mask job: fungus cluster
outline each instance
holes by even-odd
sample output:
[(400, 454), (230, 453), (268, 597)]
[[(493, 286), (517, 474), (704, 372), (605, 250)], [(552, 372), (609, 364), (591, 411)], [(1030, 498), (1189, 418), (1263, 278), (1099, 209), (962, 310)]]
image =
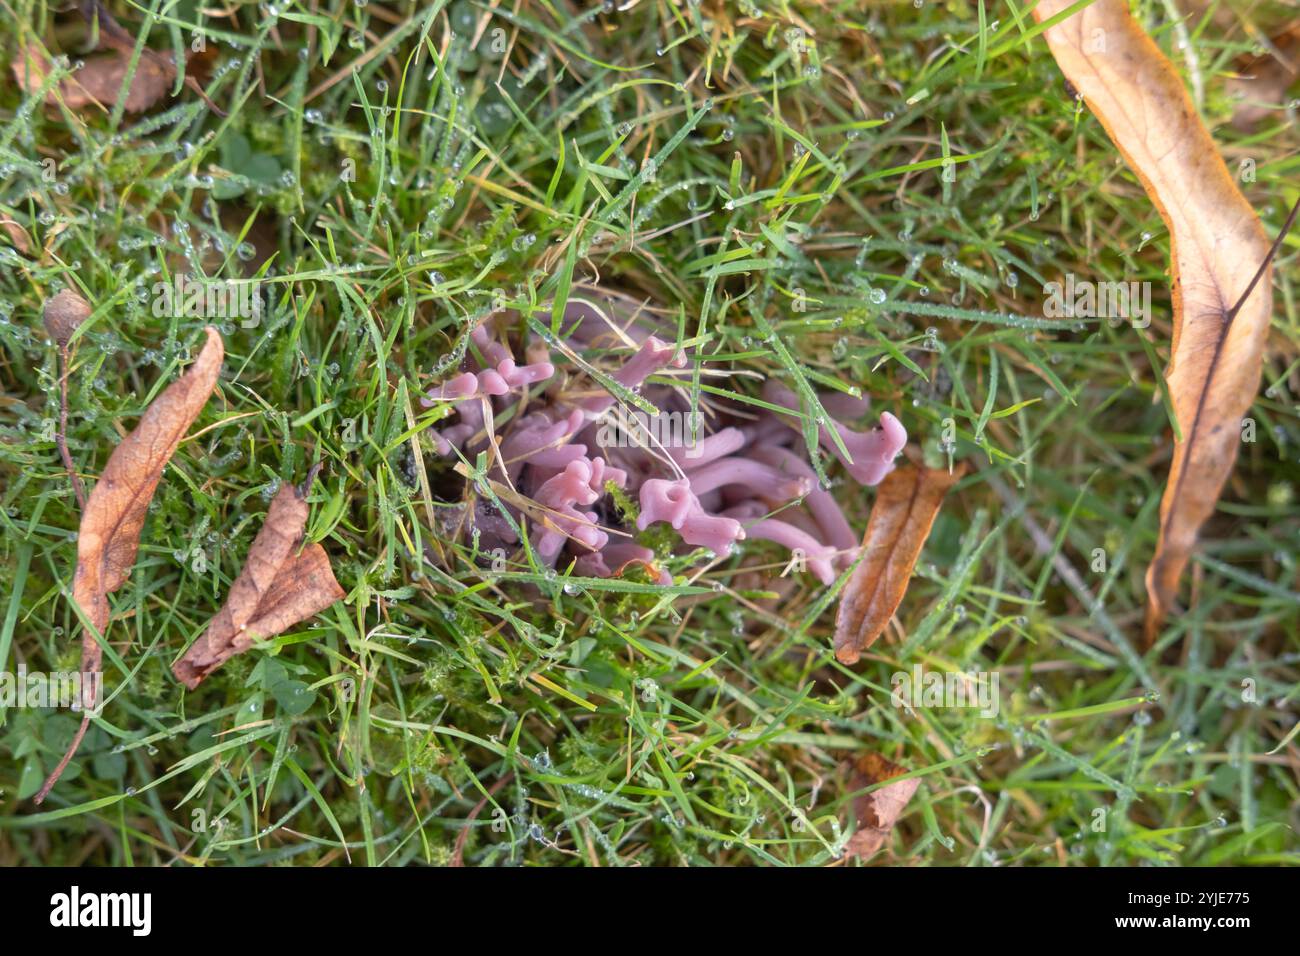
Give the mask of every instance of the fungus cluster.
[[(688, 359), (662, 321), (623, 299), (611, 297), (606, 303), (571, 298), (558, 325), (543, 313), (531, 328), (515, 312), (494, 312), (471, 329), (460, 373), (427, 391), (425, 407), (450, 402), (451, 414), (432, 435), (438, 455), (473, 463), (484, 453), (495, 495), (478, 494), (471, 483), (458, 530), (474, 540), (479, 554), (517, 551), (525, 533), (537, 558), (549, 567), (595, 577), (618, 576), (629, 564), (640, 564), (665, 584), (672, 576), (654, 564), (655, 552), (636, 541), (636, 534), (662, 521), (687, 545), (725, 558), (745, 539), (769, 540), (785, 548), (827, 585), (854, 559), (858, 539), (831, 493), (820, 485), (804, 454), (798, 396), (775, 380), (765, 381), (761, 397), (768, 408), (700, 396), (697, 413), (690, 410)], [(831, 392), (819, 397), (829, 417), (820, 428), (821, 449), (841, 460), (849, 476), (861, 485), (875, 485), (890, 471), (908, 436), (899, 420), (885, 411), (877, 428), (860, 432), (841, 422), (865, 416), (869, 401)], [(614, 493), (637, 506), (634, 526), (614, 504)], [(509, 343), (521, 337), (522, 365)], [(833, 429), (847, 454), (832, 440)]]

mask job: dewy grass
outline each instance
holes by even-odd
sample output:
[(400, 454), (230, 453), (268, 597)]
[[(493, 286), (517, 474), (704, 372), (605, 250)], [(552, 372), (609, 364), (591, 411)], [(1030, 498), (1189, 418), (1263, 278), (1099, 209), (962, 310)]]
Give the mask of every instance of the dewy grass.
[[(88, 484), (141, 410), (191, 357), (209, 316), (153, 306), (179, 276), (250, 284), (261, 314), (218, 319), (229, 350), (219, 392), (171, 462), (150, 512), (133, 577), (113, 598), (102, 715), (40, 813), (28, 800), (77, 728), (69, 711), (5, 705), (0, 713), (0, 864), (374, 864), (818, 864), (842, 862), (853, 821), (853, 759), (876, 750), (922, 780), (878, 862), (957, 866), (1298, 863), (1294, 739), (1300, 598), (1297, 576), (1300, 343), (1295, 235), (1277, 258), (1274, 326), (1251, 434), (1189, 576), (1192, 601), (1149, 655), (1136, 650), (1170, 440), (1163, 376), (1170, 335), (1166, 235), (1156, 211), (1061, 77), (1022, 5), (663, 2), (605, 6), (276, 2), (213, 19), (193, 0), (112, 5), (123, 26), (158, 52), (179, 51), (219, 114), (184, 86), (146, 113), (47, 106), (9, 82), (0, 93), (0, 214), (23, 228), (30, 250), (0, 234), (0, 671), (74, 672), (81, 626), (69, 599), (79, 510), (58, 453), (59, 353), (40, 326), (41, 303), (62, 288), (77, 288), (94, 306), (71, 351), (67, 443)], [(765, 406), (763, 381), (776, 378), (803, 397), (848, 391), (897, 416), (929, 464), (965, 459), (975, 466), (943, 507), (894, 626), (852, 670), (831, 654), (835, 594), (771, 543), (747, 541), (725, 560), (685, 553), (663, 524), (642, 537), (677, 579), (568, 577), (525, 548), (500, 566), (452, 527), (467, 481), (488, 501), (505, 492), (485, 459), (440, 459), (431, 437), (445, 410), (418, 400), (466, 359), (470, 327), (496, 307), (536, 312), (609, 290), (641, 302), (692, 356), (674, 380), (694, 408)], [(322, 461), (307, 533), (329, 551), (347, 601), (225, 666), (187, 695), (168, 668), (220, 606), (275, 490)], [(1275, 103), (1250, 131), (1236, 129), (1225, 76), (1251, 43), (1232, 17), (1173, 25), (1168, 4), (1138, 3), (1141, 20), (1188, 74), (1204, 115), (1272, 234), (1296, 197), (1296, 104)], [(1065, 278), (1151, 284), (1151, 325), (1044, 315), (1045, 285)], [(895, 678), (923, 672), (998, 675), (999, 708), (894, 705)], [(5, 76), (20, 41), (84, 50), (77, 16), (21, 0), (4, 9)], [(815, 461), (859, 534), (871, 502), (825, 447)], [(1252, 10), (1255, 31), (1283, 21), (1282, 3)], [(614, 366), (593, 352), (577, 357), (603, 373)]]

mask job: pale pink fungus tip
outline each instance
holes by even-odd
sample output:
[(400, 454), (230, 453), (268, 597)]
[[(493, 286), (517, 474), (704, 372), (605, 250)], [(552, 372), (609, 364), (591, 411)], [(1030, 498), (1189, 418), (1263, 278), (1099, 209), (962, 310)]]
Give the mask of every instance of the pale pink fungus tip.
[(645, 481), (641, 487), (639, 498), (641, 513), (636, 524), (641, 530), (658, 521), (665, 521), (676, 530), (686, 543), (705, 548), (719, 555), (728, 556), (735, 542), (744, 538), (745, 534), (739, 522), (734, 519), (710, 514), (704, 510), (695, 494), (691, 491), (689, 478), (675, 480), (653, 479)]

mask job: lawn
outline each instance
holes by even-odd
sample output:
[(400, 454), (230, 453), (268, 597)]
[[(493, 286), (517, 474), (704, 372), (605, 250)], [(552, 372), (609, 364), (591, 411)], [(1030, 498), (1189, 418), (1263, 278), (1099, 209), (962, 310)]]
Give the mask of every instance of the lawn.
[[(0, 707), (0, 865), (237, 865), (1232, 865), (1300, 862), (1300, 750), (1291, 738), (1300, 701), (1300, 233), (1279, 252), (1264, 377), (1234, 471), (1183, 581), (1182, 604), (1152, 649), (1142, 647), (1145, 585), (1173, 443), (1164, 377), (1171, 341), (1168, 231), (1140, 184), (1063, 78), (1024, 3), (987, 0), (792, 3), (647, 0), (598, 4), (309, 0), (210, 7), (188, 0), (109, 3), (124, 30), (187, 67), (148, 110), (52, 103), (13, 80), (19, 44), (40, 43), (75, 72), (94, 44), (78, 11), (16, 0), (0, 6), (0, 213), (25, 232), (0, 239), (0, 671), (76, 671), (82, 626), (71, 592), (81, 511), (59, 453), (61, 352), (41, 324), (44, 302), (70, 287), (93, 307), (74, 340), (67, 380), (67, 448), (88, 487), (149, 402), (187, 367), (214, 323), (227, 349), (219, 387), (167, 468), (147, 516), (132, 577), (111, 599), (102, 714), (43, 806), (30, 800), (73, 737), (79, 717), (51, 707)], [(673, 584), (637, 569), (606, 579), (542, 565), (528, 547), (494, 563), (456, 526), (463, 496), (487, 485), (482, 461), (437, 454), (440, 408), (419, 401), (465, 357), (470, 328), (495, 309), (544, 318), (553, 303), (614, 299), (653, 314), (691, 357), (678, 382), (693, 404), (760, 410), (765, 380), (862, 395), (903, 422), (915, 461), (970, 467), (946, 498), (893, 624), (855, 665), (832, 653), (837, 592), (762, 539), (710, 559), (657, 524), (644, 535)], [(1244, 103), (1235, 70), (1296, 15), (1286, 3), (1138, 1), (1134, 12), (1174, 63), (1271, 239), (1300, 193), (1300, 99)], [(326, 548), (346, 599), (227, 663), (191, 692), (170, 669), (222, 605), (274, 494), (318, 463), (306, 535)], [(847, 853), (864, 787), (854, 762), (879, 753), (920, 781), (883, 848), (865, 860)], [(1150, 323), (1051, 317), (1045, 286), (1066, 277), (1150, 285)], [(193, 274), (250, 281), (264, 299), (260, 315), (223, 319), (158, 307), (161, 287)], [(894, 705), (896, 673), (996, 676), (997, 708)], [(860, 536), (875, 496), (820, 453), (832, 492)]]

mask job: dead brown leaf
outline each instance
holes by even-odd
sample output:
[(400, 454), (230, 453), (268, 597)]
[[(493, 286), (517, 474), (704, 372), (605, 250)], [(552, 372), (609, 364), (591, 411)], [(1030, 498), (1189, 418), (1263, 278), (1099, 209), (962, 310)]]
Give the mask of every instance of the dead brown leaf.
[[(83, 634), (80, 670), (83, 674), (99, 672), (102, 662), (101, 638), (107, 630), (110, 612), (107, 596), (122, 586), (133, 567), (147, 510), (165, 467), (206, 402), (218, 380), (224, 353), (222, 341), (215, 329), (208, 327), (206, 343), (195, 362), (178, 380), (167, 387), (146, 409), (135, 429), (116, 447), (88, 499), (80, 525), (73, 597), (89, 625)], [(92, 697), (86, 703), (87, 712), (68, 751), (35, 797), (36, 804), (42, 802), (80, 745), (96, 702)]]
[(0, 212), (0, 227), (16, 250), (24, 256), (30, 256), (32, 250), (31, 243), (23, 226), (9, 215)]
[[(1272, 305), (1270, 247), (1257, 215), (1238, 189), (1170, 62), (1130, 15), (1126, 0), (1099, 0), (1044, 32), (1063, 75), (1080, 93), (1138, 177), (1166, 223), (1171, 235), (1174, 321), (1171, 361), (1166, 376), (1179, 433), (1161, 508), (1161, 528), (1155, 556), (1147, 572), (1148, 606), (1145, 633), (1150, 644), (1175, 600), (1178, 584), (1200, 529), (1212, 512), (1237, 455), (1242, 418), (1257, 394)], [(1032, 12), (1040, 22), (1066, 9), (1071, 0), (1041, 0)]]
[(950, 487), (967, 472), (964, 462), (952, 471), (904, 465), (891, 472), (878, 487), (862, 546), (864, 556), (843, 591), (837, 612), (834, 642), (837, 659), (851, 665), (883, 632), (903, 599), (915, 565), (943, 499)]
[[(103, 49), (109, 51), (88, 59), (74, 75), (61, 79), (57, 86), (47, 91), (47, 101), (52, 103), (60, 99), (73, 110), (93, 106), (108, 108), (116, 105), (132, 58), (138, 59), (122, 105), (127, 113), (142, 112), (152, 107), (174, 86), (178, 73), (174, 56), (142, 46), (136, 58), (136, 38), (119, 24), (99, 0), (80, 0), (80, 11)], [(38, 91), (50, 75), (51, 61), (35, 42), (23, 43), (11, 66), (20, 87), (29, 94)], [(228, 115), (207, 96), (196, 74), (206, 74), (216, 49), (206, 49), (188, 60), (183, 83), (219, 117)]]
[(299, 551), (308, 515), (305, 491), (286, 483), (272, 500), (265, 522), (252, 543), (244, 567), (232, 585), (224, 608), (214, 617), (203, 634), (172, 667), (175, 677), (192, 690), (227, 659), (252, 647), (256, 641), (270, 638), (329, 607), (345, 595), (333, 574), (327, 554), (318, 543), (309, 543)]
[[(853, 800), (857, 827), (846, 846), (847, 856), (868, 859), (883, 847), (903, 810), (919, 786), (919, 778), (894, 781)], [(906, 770), (874, 752), (868, 752), (858, 759), (851, 787), (855, 791), (901, 776)]]
[(1252, 130), (1263, 120), (1273, 117), (1280, 119), (1286, 114), (1281, 112), (1288, 89), (1300, 79), (1300, 23), (1295, 23), (1270, 38), (1267, 51), (1259, 56), (1243, 56), (1235, 65), (1236, 76), (1229, 79), (1226, 84), (1229, 95), (1239, 99), (1233, 111), (1232, 123), (1235, 129), (1248, 132)]
[[(130, 53), (116, 50), (88, 58), (80, 70), (60, 81), (47, 95), (47, 100), (54, 103), (59, 97), (70, 109), (79, 110), (97, 106), (107, 109), (116, 105), (130, 60)], [(171, 55), (148, 51), (140, 56), (135, 73), (127, 90), (124, 108), (128, 113), (138, 113), (149, 109), (165, 95), (175, 80), (176, 70)], [(19, 86), (28, 94), (39, 91), (51, 69), (51, 62), (37, 46), (33, 44), (22, 49), (11, 65)]]

